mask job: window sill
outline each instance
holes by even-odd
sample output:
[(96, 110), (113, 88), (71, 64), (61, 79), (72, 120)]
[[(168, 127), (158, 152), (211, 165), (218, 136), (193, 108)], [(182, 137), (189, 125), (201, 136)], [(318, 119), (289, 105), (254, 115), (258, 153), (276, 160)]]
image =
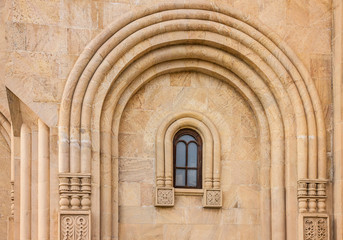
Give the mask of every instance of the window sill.
[(178, 188), (174, 188), (175, 194), (177, 196), (203, 196), (204, 192), (204, 190), (202, 189), (192, 189)]

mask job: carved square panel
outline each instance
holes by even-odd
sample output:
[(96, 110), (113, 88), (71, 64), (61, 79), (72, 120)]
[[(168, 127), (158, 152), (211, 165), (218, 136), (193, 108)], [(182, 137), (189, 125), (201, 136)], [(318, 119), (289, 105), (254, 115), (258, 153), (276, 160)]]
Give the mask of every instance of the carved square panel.
[(58, 239), (79, 240), (90, 240), (90, 224), (90, 214), (88, 213), (78, 213), (74, 212), (76, 213), (61, 213), (60, 216), (60, 224), (59, 222), (60, 230), (59, 229), (60, 238)]
[(169, 207), (174, 206), (174, 188), (170, 187), (157, 187), (156, 189), (155, 206), (165, 207)]
[(308, 216), (304, 218), (304, 222), (303, 220), (304, 228), (303, 232), (304, 234), (304, 240), (328, 240), (329, 233), (328, 222), (328, 218), (324, 217)]
[(204, 190), (203, 203), (203, 207), (212, 208), (218, 208), (222, 207), (222, 191), (219, 189), (206, 189)]

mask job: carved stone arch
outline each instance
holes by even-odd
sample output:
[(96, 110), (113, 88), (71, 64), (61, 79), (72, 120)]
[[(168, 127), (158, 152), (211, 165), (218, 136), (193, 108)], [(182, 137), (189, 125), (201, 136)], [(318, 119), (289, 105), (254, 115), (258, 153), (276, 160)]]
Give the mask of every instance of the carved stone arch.
[[(68, 79), (62, 99), (59, 118), (59, 169), (61, 173), (67, 173), (92, 175), (92, 210), (93, 216), (92, 227), (97, 230), (92, 231), (93, 239), (105, 239), (117, 234), (116, 224), (117, 214), (111, 203), (117, 193), (112, 193), (112, 177), (116, 175), (116, 170), (111, 163), (118, 158), (118, 129), (122, 109), (125, 105), (121, 96), (130, 98), (130, 94), (125, 95), (127, 90), (138, 91), (140, 83), (147, 82), (157, 76), (167, 73), (186, 70), (195, 70), (213, 75), (236, 86), (237, 91), (253, 93), (260, 105), (254, 104), (254, 110), (257, 115), (265, 115), (268, 121), (259, 123), (270, 133), (271, 181), (271, 212), (270, 235), (263, 239), (286, 239), (286, 228), (295, 229), (296, 210), (286, 212), (286, 208), (295, 202), (296, 179), (303, 180), (308, 187), (307, 178), (326, 180), (326, 150), (325, 129), (321, 104), (312, 80), (304, 66), (284, 42), (260, 23), (251, 19), (223, 4), (218, 5), (204, 1), (177, 1), (172, 3), (161, 3), (129, 13), (111, 25), (88, 45), (77, 61)], [(303, 202), (301, 209), (308, 210), (307, 203)], [(137, 83), (138, 89), (131, 89)], [(295, 238), (290, 234), (289, 239)]]
[[(231, 72), (221, 68), (214, 64), (202, 61), (196, 61), (182, 60), (180, 61), (173, 61), (155, 65), (137, 78), (130, 87), (125, 90), (120, 97), (113, 93), (109, 99), (105, 102), (105, 111), (102, 116), (102, 128), (109, 132), (105, 135), (108, 137), (103, 139), (104, 142), (110, 141), (110, 131), (115, 128), (114, 137), (114, 146), (116, 146), (118, 139), (118, 132), (120, 119), (125, 107), (128, 102), (139, 89), (157, 76), (157, 69), (163, 73), (170, 73), (177, 72), (185, 66), (187, 66), (186, 71), (190, 70), (200, 72), (206, 75), (213, 76), (227, 83), (236, 89), (249, 103), (257, 117), (260, 128), (261, 158), (261, 174), (267, 175), (263, 184), (262, 199), (267, 201), (262, 201), (261, 208), (261, 218), (265, 224), (262, 227), (262, 235), (265, 240), (271, 238), (271, 218), (276, 219), (280, 210), (280, 206), (274, 206), (278, 208), (271, 211), (270, 199), (280, 199), (276, 192), (270, 192), (271, 185), (270, 180), (271, 163), (270, 156), (271, 152), (269, 134), (272, 134), (272, 147), (276, 140), (275, 133), (277, 129), (274, 122), (267, 123), (271, 119), (268, 120), (261, 104), (254, 92), (239, 78)], [(175, 120), (177, 116), (181, 117), (186, 116), (195, 118), (198, 117), (199, 121), (205, 121), (206, 124), (211, 125), (204, 116), (192, 111), (188, 112), (188, 116), (186, 112), (171, 114), (166, 120), (170, 117)], [(113, 113), (110, 107), (106, 105), (118, 101), (120, 103)], [(113, 116), (113, 125), (107, 125), (106, 116)], [(112, 156), (118, 156), (116, 147), (112, 149)], [(173, 206), (173, 201), (167, 201), (163, 206)], [(118, 216), (112, 216), (114, 222), (118, 222)], [(274, 130), (272, 133), (269, 132), (269, 124), (271, 125)], [(161, 123), (161, 126), (167, 125), (168, 121)], [(173, 192), (167, 187), (168, 192)], [(161, 127), (159, 130), (167, 130)], [(164, 135), (157, 134), (159, 137)], [(165, 189), (162, 193), (166, 194)], [(115, 169), (113, 175), (117, 170), (119, 169)], [(167, 196), (172, 197), (172, 194)], [(216, 132), (214, 128), (213, 132)], [(158, 154), (160, 157), (160, 151)]]

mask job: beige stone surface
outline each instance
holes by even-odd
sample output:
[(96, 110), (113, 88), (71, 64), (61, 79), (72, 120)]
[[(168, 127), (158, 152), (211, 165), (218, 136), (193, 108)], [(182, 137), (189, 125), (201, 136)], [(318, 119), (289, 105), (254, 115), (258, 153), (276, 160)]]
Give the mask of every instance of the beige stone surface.
[(4, 138), (1, 135), (0, 140), (0, 164), (1, 168), (0, 179), (0, 200), (1, 198), (0, 205), (0, 236), (7, 236), (7, 226), (8, 218), (10, 217), (11, 213), (10, 195), (11, 189), (11, 173), (10, 148), (7, 144)]
[[(198, 7), (203, 9), (212, 4), (220, 11), (229, 6), (243, 25), (218, 25), (215, 21), (225, 19), (212, 13), (197, 15), (190, 10), (183, 10), (186, 16), (197, 16), (195, 21), (179, 20), (172, 24), (156, 23), (160, 19), (176, 18), (175, 11), (164, 12), (156, 17), (153, 13), (149, 21), (138, 18), (136, 27), (147, 27), (138, 33), (130, 34), (133, 25), (125, 24), (108, 43), (105, 35), (126, 20), (125, 13), (146, 7), (131, 16), (143, 14), (158, 6), (171, 4), (171, 0), (50, 0), (0, 0), (0, 239), (20, 240), (20, 213), (32, 208), (32, 217), (21, 229), (26, 233), (31, 232), (31, 239), (58, 239), (58, 222), (61, 187), (58, 174), (68, 168), (91, 177), (91, 195), (92, 239), (135, 239), (270, 239), (271, 231), (276, 239), (295, 239), (302, 222), (298, 221), (297, 180), (304, 178), (329, 180), (324, 193), (328, 195), (325, 212), (334, 219), (332, 239), (343, 239), (342, 226), (342, 141), (341, 92), (342, 70), (342, 2), (338, 0), (228, 0), (194, 1)], [(185, 110), (198, 111), (212, 121), (220, 134), (220, 187), (223, 192), (223, 206), (219, 209), (203, 209), (201, 196), (176, 196), (174, 208), (154, 208), (156, 180), (156, 131), (164, 118), (171, 113)], [(32, 168), (32, 183), (27, 189), (20, 185), (20, 135), (10, 136), (10, 124), (14, 124), (14, 131), (20, 130), (22, 122), (30, 126), (32, 137)], [(50, 128), (49, 146), (41, 144), (41, 153), (49, 153), (50, 171), (37, 160), (39, 150), (36, 127), (38, 119)], [(79, 189), (70, 206), (88, 206), (78, 194), (88, 191)], [(30, 196), (32, 204), (21, 211), (19, 199)], [(225, 77), (242, 80), (239, 86), (231, 86), (222, 81)], [(12, 204), (14, 208), (13, 225), (6, 226)], [(153, 76), (154, 80), (140, 87), (138, 83), (148, 76)], [(7, 97), (7, 87), (17, 99), (16, 103)], [(201, 68), (205, 71), (214, 71), (209, 76), (192, 70)], [(78, 58), (93, 38), (95, 40), (77, 63)], [(10, 181), (14, 181), (14, 201), (10, 199), (11, 186)], [(49, 195), (43, 205), (38, 204), (45, 192)], [(198, 16), (213, 18), (205, 24)], [(76, 74), (83, 73), (82, 64), (88, 66), (81, 78)], [(211, 41), (212, 47), (204, 46), (205, 39)], [(212, 58), (214, 65), (198, 61), (207, 61)], [(224, 65), (235, 74), (223, 71)], [(182, 42), (174, 46), (166, 41)], [(12, 161), (9, 147), (12, 140)], [(15, 230), (7, 235), (6, 228)], [(255, 34), (263, 32), (268, 38)], [(146, 49), (145, 55), (136, 54)], [(128, 60), (128, 69), (122, 68)], [(72, 95), (63, 98), (66, 91)], [(101, 47), (97, 55), (90, 56)], [(181, 68), (181, 72), (169, 69)], [(169, 72), (157, 77), (163, 71)], [(102, 32), (102, 37), (95, 37)], [(280, 49), (288, 56), (282, 55)]]
[[(183, 233), (190, 239), (196, 239), (207, 236), (217, 236), (224, 225), (253, 227), (256, 232), (260, 232), (260, 200), (260, 187), (259, 170), (261, 162), (259, 152), (259, 132), (254, 114), (247, 103), (233, 88), (219, 80), (200, 73), (190, 72), (183, 72), (164, 75), (153, 80), (146, 85), (133, 96), (124, 111), (120, 126), (119, 149), (119, 239), (132, 239), (131, 235), (124, 234), (127, 225), (136, 225), (135, 232), (143, 238), (147, 225), (157, 231), (163, 226), (163, 231), (159, 233), (164, 239), (168, 239), (168, 232), (177, 224), (184, 224), (190, 226), (188, 233)], [(232, 197), (235, 202), (230, 205), (224, 204), (222, 209), (202, 209), (201, 197), (190, 197), (199, 199), (195, 202), (180, 205), (179, 198), (189, 201), (186, 197), (176, 196), (175, 208), (153, 208), (153, 201), (148, 202), (146, 185), (154, 183), (154, 177), (155, 156), (154, 151), (148, 156), (145, 150), (154, 145), (154, 136), (157, 127), (166, 115), (181, 110), (197, 111), (208, 117), (216, 126), (220, 134), (220, 139), (223, 144), (221, 154), (223, 197), (225, 202)], [(203, 236), (201, 232), (211, 228), (211, 230)], [(204, 230), (200, 227), (204, 225)]]
[[(2, 44), (1, 58), (5, 65), (9, 66), (2, 75), (13, 80), (6, 80), (6, 82), (16, 81), (22, 84), (29, 84), (34, 89), (38, 87), (35, 97), (26, 92), (18, 93), (22, 99), (27, 99), (30, 105), (40, 117), (47, 119), (43, 110), (39, 113), (38, 108), (53, 109), (50, 113), (56, 116), (48, 122), (56, 125), (57, 115), (56, 108), (49, 106), (58, 104), (67, 76), (75, 62), (75, 56), (79, 55), (85, 46), (97, 33), (123, 14), (140, 6), (147, 6), (152, 3), (165, 1), (164, 0), (148, 1), (97, 1), (79, 0), (72, 3), (68, 1), (56, 1), (44, 2), (35, 0), (29, 2), (17, 0), (5, 0), (2, 5)], [(256, 18), (278, 33), (291, 47), (309, 69), (312, 55), (319, 54), (331, 54), (331, 36), (332, 2), (327, 0), (302, 1), (294, 0), (287, 1), (283, 0), (279, 1), (265, 0), (261, 1), (229, 0), (218, 1), (234, 7), (243, 13), (249, 14), (252, 18)], [(42, 61), (46, 62), (39, 69), (30, 67), (26, 64), (22, 65), (23, 61), (30, 62)], [(36, 98), (32, 102), (41, 102), (34, 108), (29, 101), (31, 97)], [(54, 65), (55, 71), (46, 71), (51, 68), (49, 62)], [(2, 113), (6, 108), (6, 101), (2, 101), (5, 107), (1, 107)]]

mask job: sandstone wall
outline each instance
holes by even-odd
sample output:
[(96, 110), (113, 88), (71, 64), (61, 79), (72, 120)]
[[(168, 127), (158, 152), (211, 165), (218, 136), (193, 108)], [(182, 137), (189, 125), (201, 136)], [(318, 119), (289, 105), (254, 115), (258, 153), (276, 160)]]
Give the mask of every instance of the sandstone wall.
[(6, 239), (7, 233), (7, 224), (8, 218), (10, 215), (11, 210), (10, 209), (10, 197), (11, 187), (10, 180), (11, 182), (10, 175), (11, 171), (10, 148), (4, 138), (0, 134), (0, 239)]
[[(77, 58), (88, 42), (110, 23), (122, 14), (139, 6), (153, 4), (157, 1), (123, 0), (104, 1), (78, 0), (74, 1), (60, 0), (48, 1), (34, 0), (30, 1), (14, 0), (7, 0), (3, 5), (3, 23), (0, 28), (3, 34), (0, 54), (4, 68), (2, 76), (2, 82), (7, 84), (10, 89), (51, 125), (55, 125), (57, 121), (57, 110), (65, 82), (71, 69)], [(315, 80), (327, 113), (327, 127), (331, 130), (331, 54), (332, 6), (330, 0), (315, 0), (311, 1), (303, 0), (227, 0), (222, 2), (234, 7), (267, 25), (285, 40), (304, 63)], [(7, 104), (4, 100), (2, 104), (6, 110)]]
[[(164, 76), (149, 84), (132, 99), (124, 114), (121, 127), (120, 194), (120, 236), (138, 236), (143, 230), (153, 228), (152, 234), (160, 235), (162, 231), (178, 234), (185, 232), (193, 237), (204, 233), (195, 227), (182, 227), (175, 224), (182, 223), (200, 224), (210, 234), (225, 235), (224, 225), (236, 223), (237, 232), (243, 231), (242, 225), (247, 224), (248, 232), (258, 231), (260, 222), (259, 218), (253, 218), (260, 214), (258, 208), (239, 211), (235, 208), (237, 200), (246, 201), (258, 195), (259, 175), (252, 170), (243, 174), (254, 178), (245, 181), (254, 181), (254, 186), (245, 186), (248, 182), (235, 182), (237, 171), (231, 171), (235, 168), (244, 168), (240, 164), (248, 159), (249, 163), (247, 167), (251, 167), (251, 163), (258, 165), (257, 152), (237, 153), (238, 145), (256, 146), (258, 133), (253, 114), (242, 98), (237, 95), (232, 88), (215, 80), (211, 80), (200, 74), (184, 73)], [(92, 39), (111, 22), (116, 20), (124, 13), (143, 5), (155, 4), (158, 0), (115, 0), (111, 1), (75, 0), (53, 0), (49, 1), (35, 0), (2, 0), (0, 5), (0, 111), (10, 120), (5, 85), (12, 91), (52, 128), (53, 140), (51, 145), (52, 183), (51, 237), (57, 238), (57, 216), (58, 210), (57, 149), (56, 130), (60, 100), (67, 77), (76, 60), (86, 45)], [(176, 197), (176, 209), (184, 217), (182, 221), (174, 218), (170, 209), (156, 209), (152, 206), (153, 164), (154, 156), (151, 133), (166, 109), (184, 105), (186, 99), (192, 95), (191, 107), (197, 102), (201, 103), (201, 110), (219, 126), (232, 127), (232, 131), (222, 132), (222, 176), (230, 176), (222, 179), (225, 199), (223, 210), (205, 210), (193, 206), (201, 205), (199, 197)], [(331, 84), (332, 52), (331, 45), (332, 37), (332, 4), (330, 0), (228, 0), (220, 2), (230, 5), (251, 17), (259, 20), (286, 41), (306, 66), (315, 82), (324, 108), (327, 129), (328, 161), (331, 164), (332, 139), (332, 88)], [(147, 211), (153, 224), (149, 225), (135, 217), (129, 218), (136, 213), (130, 209)], [(208, 217), (209, 222), (192, 222), (191, 214)], [(229, 215), (237, 222), (225, 222), (218, 212)], [(231, 197), (224, 191), (230, 187), (237, 189)], [(237, 104), (236, 115), (227, 103)], [(140, 152), (128, 149), (133, 141)], [(134, 224), (138, 224), (136, 231), (125, 231)], [(169, 102), (168, 94), (174, 94), (175, 102)], [(222, 227), (218, 230), (213, 228), (213, 223), (219, 223)], [(5, 230), (5, 223), (0, 222), (0, 228)], [(132, 120), (137, 117), (141, 118), (139, 122)], [(330, 175), (334, 170), (329, 166)], [(146, 146), (137, 143), (151, 144)], [(140, 134), (132, 134), (134, 130)], [(215, 99), (216, 105), (210, 99)], [(163, 92), (153, 92), (159, 90)]]
[[(260, 239), (260, 201), (265, 200), (260, 198), (260, 177), (268, 178), (268, 176), (260, 176), (259, 133), (253, 112), (242, 97), (231, 87), (226, 83), (203, 74), (191, 72), (184, 72), (164, 75), (154, 80), (146, 85), (132, 97), (123, 114), (120, 127), (119, 144), (119, 151), (120, 155), (119, 166), (119, 239), (186, 239), (214, 239)], [(171, 113), (184, 110), (198, 111), (208, 117), (216, 126), (220, 133), (223, 200), (223, 209), (203, 209), (202, 204), (202, 196), (176, 196), (174, 208), (155, 208), (154, 203), (155, 165), (155, 141), (157, 128), (165, 117)]]

